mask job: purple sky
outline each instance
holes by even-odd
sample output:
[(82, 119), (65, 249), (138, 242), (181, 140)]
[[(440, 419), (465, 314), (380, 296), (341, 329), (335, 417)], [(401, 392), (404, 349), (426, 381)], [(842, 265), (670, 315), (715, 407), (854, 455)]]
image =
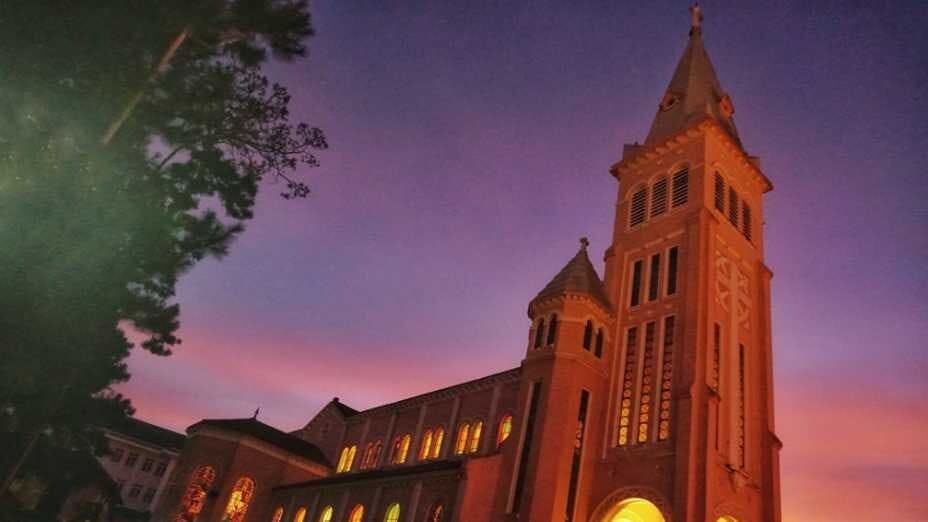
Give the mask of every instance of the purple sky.
[[(550, 2), (394, 2), (314, 1), (315, 36), (309, 60), (268, 71), (293, 91), (294, 114), (326, 129), (332, 148), (321, 155), (323, 167), (304, 173), (315, 192), (307, 202), (285, 202), (267, 185), (247, 230), (223, 261), (205, 260), (183, 279), (179, 290), (184, 344), (166, 360), (137, 351), (129, 361), (134, 380), (121, 388), (134, 400), (139, 417), (180, 430), (203, 417), (244, 417), (261, 405), (261, 419), (285, 429), (299, 428), (333, 395), (360, 409), (519, 365), (527, 332), (526, 304), (577, 250), (577, 238), (588, 234), (598, 270), (611, 233), (616, 185), (607, 168), (619, 158), (621, 144), (643, 139), (688, 35), (687, 3), (662, 1), (626, 6), (614, 1)], [(869, 2), (725, 2), (705, 2), (704, 39), (724, 88), (732, 94), (741, 138), (777, 188), (766, 198), (767, 260), (775, 273), (773, 310), (778, 433), (786, 444), (781, 457), (785, 520), (813, 522), (855, 519), (928, 520), (928, 398), (928, 279), (924, 265), (928, 259), (928, 4), (897, 2), (892, 9)]]

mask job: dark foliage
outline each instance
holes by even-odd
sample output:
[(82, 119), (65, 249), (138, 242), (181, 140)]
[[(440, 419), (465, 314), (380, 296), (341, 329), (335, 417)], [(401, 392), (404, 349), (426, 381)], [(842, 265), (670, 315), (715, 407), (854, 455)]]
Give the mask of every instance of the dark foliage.
[[(307, 197), (309, 188), (294, 176), (298, 165), (316, 166), (315, 151), (328, 147), (321, 130), (289, 119), (289, 93), (263, 76), (260, 66), (271, 57), (290, 61), (305, 55), (304, 41), (313, 33), (306, 2), (286, 0), (97, 0), (4, 0), (0, 5), (0, 355), (0, 427), (19, 436), (0, 461), (0, 475), (35, 433), (60, 447), (102, 451), (93, 427), (132, 413), (130, 403), (110, 387), (129, 378), (125, 361), (132, 346), (123, 329), (139, 332), (143, 349), (165, 356), (178, 344), (179, 307), (172, 301), (178, 277), (205, 256), (222, 256), (252, 213), (260, 182), (269, 177), (282, 180), (284, 198)], [(128, 105), (132, 110), (112, 139), (104, 144), (100, 139)], [(165, 68), (153, 74), (169, 45), (181, 42)]]

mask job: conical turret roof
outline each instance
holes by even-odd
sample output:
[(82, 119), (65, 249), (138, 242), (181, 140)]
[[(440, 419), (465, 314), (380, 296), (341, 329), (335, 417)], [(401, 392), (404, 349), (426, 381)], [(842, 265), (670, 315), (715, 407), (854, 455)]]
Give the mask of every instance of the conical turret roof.
[(568, 293), (587, 294), (608, 310), (612, 309), (603, 283), (599, 277), (588, 256), (587, 251), (588, 241), (582, 237), (580, 250), (537, 295), (530, 304), (529, 308), (531, 309), (532, 304), (541, 299), (562, 295)]
[(645, 142), (649, 144), (671, 135), (683, 129), (691, 123), (707, 116), (714, 118), (725, 128), (734, 140), (740, 145), (740, 139), (732, 117), (734, 109), (730, 99), (722, 88), (701, 38), (701, 15), (697, 9), (687, 45), (674, 73), (658, 109)]

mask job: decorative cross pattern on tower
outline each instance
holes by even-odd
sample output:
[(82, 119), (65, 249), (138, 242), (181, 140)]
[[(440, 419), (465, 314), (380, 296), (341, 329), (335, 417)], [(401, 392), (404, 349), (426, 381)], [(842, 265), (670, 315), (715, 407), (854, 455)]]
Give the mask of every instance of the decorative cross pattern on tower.
[(752, 304), (749, 289), (750, 279), (729, 259), (717, 249), (715, 263), (716, 272), (715, 283), (715, 301), (727, 312), (731, 314), (732, 324), (737, 324), (750, 331), (750, 315)]

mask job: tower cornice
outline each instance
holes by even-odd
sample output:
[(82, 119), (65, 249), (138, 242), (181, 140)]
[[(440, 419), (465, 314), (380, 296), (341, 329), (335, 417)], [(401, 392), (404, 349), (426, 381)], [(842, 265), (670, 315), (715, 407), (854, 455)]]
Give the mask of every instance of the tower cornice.
[(622, 176), (651, 162), (704, 135), (713, 135), (719, 138), (728, 153), (732, 154), (742, 169), (752, 175), (752, 181), (758, 185), (764, 193), (773, 190), (773, 184), (757, 166), (754, 161), (719, 123), (712, 116), (706, 116), (694, 122), (680, 131), (654, 143), (649, 144), (635, 145), (631, 151), (617, 163), (610, 168), (610, 173), (620, 181)]

